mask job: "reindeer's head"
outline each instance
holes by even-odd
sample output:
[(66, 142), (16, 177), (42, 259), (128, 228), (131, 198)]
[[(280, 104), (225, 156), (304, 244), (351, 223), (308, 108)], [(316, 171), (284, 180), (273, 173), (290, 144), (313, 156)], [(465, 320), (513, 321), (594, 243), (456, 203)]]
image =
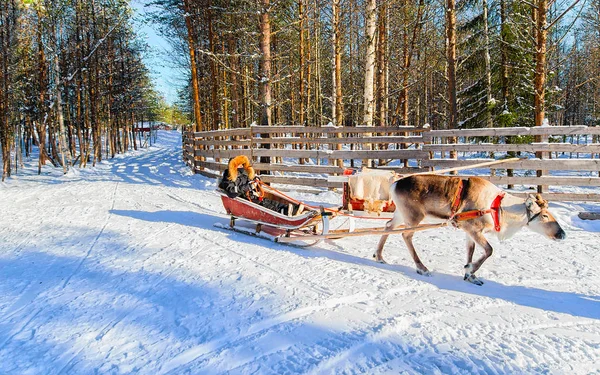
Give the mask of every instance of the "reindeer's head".
[(525, 202), (526, 210), (527, 210), (528, 224), (529, 228), (535, 232), (542, 234), (551, 239), (556, 240), (561, 240), (566, 238), (566, 235), (564, 231), (553, 216), (548, 210), (548, 202), (542, 198), (541, 194), (533, 195), (531, 193)]

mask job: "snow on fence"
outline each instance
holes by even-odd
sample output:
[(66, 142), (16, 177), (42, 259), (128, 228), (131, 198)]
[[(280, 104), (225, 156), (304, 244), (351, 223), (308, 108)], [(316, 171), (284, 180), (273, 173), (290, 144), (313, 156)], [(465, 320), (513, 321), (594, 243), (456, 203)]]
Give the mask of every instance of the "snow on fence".
[[(252, 157), (256, 170), (265, 173), (261, 177), (267, 182), (316, 187), (341, 187), (342, 181), (328, 180), (327, 176), (340, 175), (347, 167), (358, 167), (364, 159), (377, 160), (380, 169), (390, 169), (402, 174), (465, 166), (515, 156), (527, 158), (520, 161), (470, 171), (469, 175), (475, 174), (499, 185), (518, 186), (522, 189), (533, 186), (547, 193), (548, 199), (568, 201), (600, 201), (600, 194), (584, 189), (600, 186), (600, 127), (573, 126), (563, 127), (461, 129), (430, 131), (426, 128), (408, 127), (345, 127), (253, 126), (249, 128), (183, 133), (183, 159), (194, 171), (212, 177), (218, 177), (231, 157), (242, 154)], [(550, 137), (548, 142), (531, 142), (534, 136)], [(271, 163), (259, 163), (261, 157), (271, 157)], [(457, 158), (450, 158), (450, 152), (457, 153)]]

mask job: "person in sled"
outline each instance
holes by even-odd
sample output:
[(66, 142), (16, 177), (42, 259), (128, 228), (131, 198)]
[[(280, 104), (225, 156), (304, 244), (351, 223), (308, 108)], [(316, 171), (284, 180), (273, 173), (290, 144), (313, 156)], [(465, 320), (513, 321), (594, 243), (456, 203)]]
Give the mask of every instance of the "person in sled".
[(260, 178), (256, 175), (254, 170), (250, 164), (248, 157), (244, 155), (240, 155), (229, 160), (228, 167), (224, 172), (218, 187), (225, 191), (229, 198), (242, 197), (269, 209), (288, 216), (299, 215), (303, 212), (304, 208), (303, 204), (285, 204), (278, 201), (263, 197), (263, 193), (260, 187)]

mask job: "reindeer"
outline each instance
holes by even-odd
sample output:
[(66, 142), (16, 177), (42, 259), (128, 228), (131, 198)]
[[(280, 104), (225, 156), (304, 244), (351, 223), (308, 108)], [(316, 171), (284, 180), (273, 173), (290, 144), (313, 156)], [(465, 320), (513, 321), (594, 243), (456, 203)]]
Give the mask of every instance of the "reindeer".
[[(393, 183), (390, 188), (391, 197), (396, 207), (393, 218), (386, 223), (386, 230), (392, 230), (403, 224), (410, 227), (419, 225), (426, 217), (448, 220), (456, 227), (465, 231), (467, 235), (467, 263), (464, 267), (465, 271), (464, 280), (481, 286), (483, 282), (474, 275), (494, 250), (483, 234), (494, 231), (501, 240), (511, 238), (517, 231), (526, 226), (533, 231), (554, 240), (562, 240), (567, 236), (548, 209), (548, 202), (539, 195), (530, 194), (526, 200), (506, 193), (496, 186), (482, 178), (472, 177), (465, 179), (450, 176), (428, 175), (416, 175), (403, 178)], [(420, 259), (412, 242), (414, 232), (404, 232), (403, 238), (415, 263), (417, 273), (428, 276), (430, 272)], [(385, 263), (382, 254), (388, 235), (383, 235), (380, 240), (374, 257), (377, 262)], [(476, 244), (484, 248), (484, 254), (473, 263), (473, 256)]]

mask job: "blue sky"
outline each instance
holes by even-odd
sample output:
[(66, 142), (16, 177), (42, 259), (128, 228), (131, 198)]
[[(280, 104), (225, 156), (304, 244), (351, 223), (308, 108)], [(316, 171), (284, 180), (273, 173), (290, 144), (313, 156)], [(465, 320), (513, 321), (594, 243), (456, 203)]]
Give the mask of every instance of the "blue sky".
[(146, 40), (151, 49), (151, 53), (147, 56), (145, 56), (144, 60), (149, 69), (156, 88), (165, 98), (170, 103), (174, 103), (177, 99), (177, 90), (181, 82), (181, 72), (176, 69), (169, 58), (171, 49), (169, 43), (161, 36), (157, 32), (152, 26), (142, 22), (142, 16), (145, 12), (144, 8), (145, 0), (132, 0), (131, 5), (136, 13), (135, 21), (134, 25), (139, 36)]

